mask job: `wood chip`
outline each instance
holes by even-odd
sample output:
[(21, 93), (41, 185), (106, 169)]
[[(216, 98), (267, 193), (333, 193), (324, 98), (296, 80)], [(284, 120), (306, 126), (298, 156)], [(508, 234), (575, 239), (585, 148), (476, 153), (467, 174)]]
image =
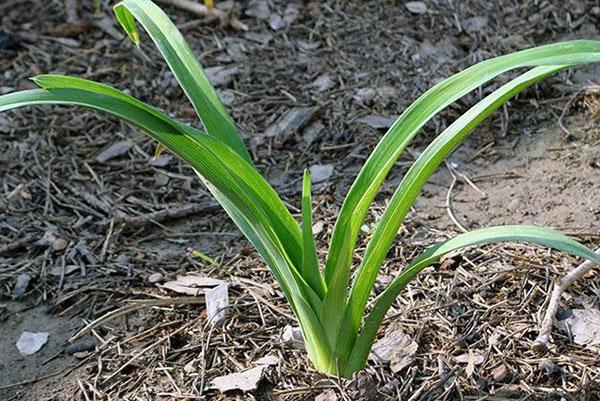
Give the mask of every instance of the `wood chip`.
[(392, 126), (395, 120), (394, 118), (386, 117), (373, 114), (357, 119), (357, 121), (364, 124), (376, 129), (386, 129)]
[(211, 382), (211, 387), (215, 388), (223, 393), (234, 390), (239, 390), (245, 392), (256, 390), (265, 370), (267, 366), (262, 365), (240, 372), (217, 377)]
[(106, 148), (102, 151), (96, 156), (96, 161), (102, 163), (122, 155), (126, 153), (131, 149), (133, 145), (131, 141), (120, 141), (113, 144)]

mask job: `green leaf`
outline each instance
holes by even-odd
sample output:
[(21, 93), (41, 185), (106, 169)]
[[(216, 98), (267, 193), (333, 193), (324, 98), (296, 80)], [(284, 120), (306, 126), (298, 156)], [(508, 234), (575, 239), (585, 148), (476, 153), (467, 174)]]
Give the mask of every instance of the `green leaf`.
[(302, 225), (303, 247), (302, 275), (310, 286), (319, 296), (322, 300), (326, 292), (323, 279), (319, 267), (317, 253), (312, 229), (311, 186), (311, 179), (309, 171), (305, 169), (303, 179), (302, 208)]
[(423, 269), (438, 261), (443, 255), (462, 248), (485, 244), (509, 241), (531, 243), (537, 244), (590, 260), (595, 263), (600, 263), (600, 256), (588, 248), (571, 238), (554, 230), (536, 226), (514, 225), (485, 228), (461, 234), (453, 238), (433, 246), (411, 262), (388, 286), (373, 302), (373, 308), (365, 321), (359, 337), (353, 348), (345, 374), (349, 374), (363, 367), (366, 361), (374, 339), (387, 311), (403, 288)]
[(360, 228), (369, 208), (386, 176), (400, 155), (413, 138), (419, 129), (441, 110), (469, 92), (484, 84), (500, 74), (516, 68), (532, 66), (578, 64), (600, 61), (600, 41), (590, 41), (580, 40), (546, 45), (513, 53), (483, 61), (460, 72), (440, 82), (419, 97), (396, 121), (377, 145), (362, 168), (350, 189), (341, 209), (333, 231), (325, 272), (325, 279), (328, 290), (323, 312), (328, 336), (337, 335), (340, 329), (341, 318), (347, 297), (352, 257)]
[(114, 6), (114, 12), (117, 19), (129, 37), (138, 48), (140, 43), (139, 39), (139, 35), (133, 15), (124, 7), (120, 6)]
[(115, 15), (124, 29), (132, 39), (137, 36), (137, 30), (133, 21), (134, 18), (144, 27), (156, 45), (199, 116), (206, 131), (216, 138), (220, 139), (239, 154), (247, 162), (252, 164), (251, 158), (232, 120), (226, 111), (222, 103), (188, 44), (177, 28), (164, 12), (150, 0), (125, 0), (114, 6)]
[[(200, 131), (176, 122), (157, 110), (111, 87), (79, 79), (45, 76), (37, 80), (52, 89), (46, 90), (31, 90), (0, 96), (0, 111), (37, 104), (59, 104), (77, 105), (105, 112), (129, 122), (158, 141), (169, 150), (191, 165), (262, 256), (280, 283), (285, 294), (299, 320), (311, 359), (317, 361), (323, 369), (330, 369), (331, 363), (329, 359), (332, 354), (315, 310), (320, 309), (320, 299), (303, 280), (281, 243), (282, 237), (290, 244), (296, 243), (298, 253), (301, 257), (300, 232), (298, 226), (270, 186), (256, 170), (225, 144)], [(283, 228), (285, 232), (278, 232), (277, 228)]]
[(342, 325), (345, 329), (340, 332), (340, 336), (336, 346), (339, 355), (348, 355), (356, 336), (371, 292), (382, 264), (406, 215), (425, 184), (443, 161), (480, 123), (510, 99), (525, 89), (545, 78), (569, 67), (567, 66), (545, 66), (535, 68), (510, 81), (476, 104), (455, 121), (445, 130), (425, 149), (406, 174), (390, 200), (369, 242), (357, 275), (353, 283), (347, 307)]

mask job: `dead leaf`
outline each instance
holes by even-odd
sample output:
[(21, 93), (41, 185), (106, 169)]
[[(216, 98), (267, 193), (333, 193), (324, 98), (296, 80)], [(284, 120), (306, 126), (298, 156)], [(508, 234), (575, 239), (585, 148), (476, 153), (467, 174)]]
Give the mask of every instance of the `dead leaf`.
[(284, 12), (283, 19), (286, 25), (290, 25), (298, 19), (299, 15), (299, 10), (297, 5), (289, 2)]
[(386, 129), (390, 127), (394, 123), (395, 119), (393, 118), (376, 115), (372, 114), (358, 119), (357, 121), (361, 123), (365, 124), (375, 129), (381, 129), (385, 128)]
[(484, 356), (480, 353), (476, 351), (469, 349), (468, 353), (460, 355), (455, 358), (456, 362), (461, 363), (467, 363), (465, 370), (467, 377), (471, 377), (474, 372), (475, 366), (480, 365), (485, 360)]
[(367, 104), (375, 97), (376, 93), (376, 91), (372, 88), (361, 88), (356, 91), (353, 97), (353, 99), (362, 104)]
[(68, 246), (68, 242), (65, 239), (57, 237), (54, 233), (50, 231), (46, 231), (42, 237), (42, 238), (36, 241), (36, 245), (50, 247), (55, 251), (60, 251), (64, 250)]
[(240, 372), (217, 377), (211, 382), (211, 387), (216, 388), (223, 393), (234, 390), (240, 390), (244, 392), (252, 391), (257, 389), (259, 383), (263, 376), (264, 371), (268, 366), (262, 365)]
[(236, 99), (235, 93), (229, 90), (220, 90), (222, 91), (218, 91), (219, 98), (221, 99), (222, 103), (226, 106), (232, 106)]
[(315, 121), (317, 122), (312, 123), (309, 125), (307, 127), (304, 131), (302, 136), (302, 140), (306, 143), (311, 144), (316, 140), (325, 127), (320, 121)]
[(427, 6), (424, 2), (420, 1), (412, 1), (405, 3), (405, 7), (406, 7), (408, 11), (414, 14), (422, 14), (426, 12), (427, 12)]
[(374, 345), (371, 354), (371, 359), (379, 363), (390, 363), (390, 368), (392, 372), (397, 373), (411, 364), (418, 349), (418, 344), (408, 335), (404, 333), (402, 329), (394, 329), (388, 331), (383, 338), (377, 341)]
[(466, 372), (467, 377), (471, 377), (474, 371), (475, 367), (475, 360), (476, 356), (472, 350), (469, 350), (468, 356), (468, 360), (467, 365), (465, 369), (465, 374)]
[(22, 355), (31, 355), (37, 352), (45, 345), (48, 340), (49, 334), (48, 332), (33, 332), (23, 331), (16, 345)]
[(62, 266), (56, 266), (52, 268), (49, 272), (51, 275), (55, 276), (59, 276), (63, 275), (67, 276), (76, 271), (80, 270), (80, 267), (77, 265), (68, 265), (63, 267), (65, 268), (63, 270)]
[(210, 323), (214, 325), (223, 321), (227, 314), (229, 305), (228, 290), (228, 283), (223, 283), (205, 292), (207, 314)]
[(114, 143), (100, 152), (96, 157), (96, 161), (102, 163), (122, 155), (126, 153), (131, 149), (133, 145), (131, 141), (120, 141), (115, 143)]
[(231, 67), (225, 66), (217, 66), (213, 67), (209, 67), (204, 70), (209, 81), (215, 86), (223, 86), (228, 84), (233, 81), (233, 77), (239, 73), (239, 69), (235, 66)]
[(493, 369), (491, 373), (492, 377), (495, 382), (504, 382), (510, 379), (512, 375), (510, 369), (504, 364), (502, 364), (497, 367)]
[(172, 156), (164, 154), (161, 155), (157, 157), (154, 157), (148, 161), (148, 164), (155, 167), (163, 167), (169, 164), (169, 163), (173, 158)]
[(267, 1), (261, 0), (251, 0), (248, 5), (244, 13), (248, 16), (254, 17), (260, 20), (267, 20), (270, 15), (270, 10), (269, 5)]
[(304, 107), (300, 108), (294, 108), (288, 111), (284, 114), (273, 124), (266, 129), (263, 135), (265, 137), (281, 137), (285, 139), (292, 136), (297, 130), (301, 128), (315, 115), (317, 108), (315, 107)]
[(279, 357), (278, 357), (274, 355), (267, 355), (263, 357), (258, 359), (255, 363), (257, 365), (263, 365), (268, 366), (277, 365), (279, 362)]
[(317, 42), (308, 42), (300, 40), (297, 42), (300, 50), (306, 51), (310, 51), (318, 49), (320, 46), (321, 45)]
[(334, 164), (326, 164), (324, 165), (314, 165), (309, 168), (309, 170), (311, 177), (313, 183), (318, 183), (326, 181), (330, 178), (334, 171)]
[(248, 32), (244, 34), (244, 38), (249, 40), (255, 42), (259, 43), (265, 46), (268, 45), (273, 38), (273, 34), (266, 32), (267, 33), (252, 32)]
[(212, 278), (193, 275), (178, 276), (176, 280), (166, 282), (163, 284), (157, 284), (158, 287), (170, 290), (182, 294), (197, 296), (203, 293), (205, 293), (207, 288), (217, 286), (224, 283), (224, 281)]
[(316, 90), (319, 92), (323, 92), (328, 90), (332, 88), (335, 84), (331, 77), (327, 74), (325, 74), (320, 76), (314, 81), (308, 85), (307, 84), (307, 88)]
[(158, 272), (151, 274), (148, 278), (148, 282), (154, 284), (158, 283), (163, 282), (165, 278), (164, 279), (164, 275)]
[(301, 329), (298, 327), (294, 327), (290, 325), (286, 325), (280, 338), (282, 343), (289, 343), (295, 348), (300, 349), (304, 348), (304, 344)]
[(323, 231), (324, 227), (324, 223), (322, 221), (318, 221), (314, 223), (312, 227), (313, 235), (315, 235), (315, 236), (319, 234)]
[(577, 344), (592, 347), (596, 347), (600, 346), (600, 310), (591, 307), (587, 307), (584, 309), (572, 309), (572, 315), (566, 319), (556, 322), (556, 326), (563, 331), (567, 331), (567, 326), (573, 337), (573, 341)]
[(315, 397), (315, 401), (337, 401), (338, 397), (337, 396), (333, 390), (326, 390)]

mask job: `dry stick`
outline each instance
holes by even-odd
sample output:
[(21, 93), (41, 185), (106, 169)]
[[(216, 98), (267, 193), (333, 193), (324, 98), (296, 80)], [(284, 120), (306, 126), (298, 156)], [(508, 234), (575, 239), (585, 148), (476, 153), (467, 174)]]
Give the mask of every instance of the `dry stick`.
[(246, 31), (248, 30), (248, 26), (227, 13), (221, 10), (214, 8), (209, 8), (197, 1), (185, 0), (158, 0), (159, 2), (172, 5), (183, 10), (190, 12), (199, 17), (218, 18), (223, 25), (228, 25), (235, 29)]
[(446, 208), (449, 216), (453, 223), (463, 232), (469, 231), (463, 226), (460, 223), (456, 217), (452, 208), (452, 204), (451, 195), (457, 181), (457, 177), (452, 168), (446, 160), (445, 162), (447, 167), (452, 176), (452, 181), (447, 193), (446, 200)]
[(91, 322), (68, 340), (72, 343), (89, 332), (99, 325), (115, 318), (143, 308), (172, 305), (191, 304), (204, 304), (206, 299), (197, 297), (181, 297), (179, 298), (174, 298), (142, 300), (136, 300), (132, 305), (128, 305), (109, 312)]
[(176, 219), (190, 216), (202, 212), (210, 212), (220, 210), (220, 206), (217, 204), (201, 205), (203, 204), (193, 204), (180, 207), (173, 207), (150, 213), (139, 216), (132, 217), (122, 213), (117, 213), (116, 216), (117, 222), (122, 223), (129, 227), (137, 228), (171, 219)]
[(35, 234), (26, 234), (23, 238), (19, 239), (7, 244), (0, 247), (0, 255), (7, 253), (9, 253), (22, 247), (26, 247), (26, 246), (30, 245), (35, 238)]
[(190, 327), (191, 322), (183, 326), (170, 333), (169, 333), (140, 351), (133, 356), (115, 371), (102, 381), (102, 383), (106, 383), (112, 379), (124, 369), (137, 359), (142, 356), (146, 353), (167, 340), (173, 336)]
[[(552, 328), (559, 306), (561, 296), (574, 281), (582, 277), (594, 267), (595, 263), (589, 260), (586, 260), (573, 270), (563, 277), (556, 280), (550, 300), (538, 335), (532, 347), (534, 351), (542, 353), (547, 351), (549, 347), (549, 341)], [(598, 248), (595, 253), (600, 255), (600, 248)]]

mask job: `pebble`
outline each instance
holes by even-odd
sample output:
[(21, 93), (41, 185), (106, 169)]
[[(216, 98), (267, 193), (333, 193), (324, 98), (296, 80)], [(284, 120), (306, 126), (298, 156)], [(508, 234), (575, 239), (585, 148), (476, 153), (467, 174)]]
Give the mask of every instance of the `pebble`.
[(159, 283), (165, 281), (165, 280), (164, 276), (160, 273), (152, 273), (148, 278), (148, 282), (153, 283), (151, 284)]

